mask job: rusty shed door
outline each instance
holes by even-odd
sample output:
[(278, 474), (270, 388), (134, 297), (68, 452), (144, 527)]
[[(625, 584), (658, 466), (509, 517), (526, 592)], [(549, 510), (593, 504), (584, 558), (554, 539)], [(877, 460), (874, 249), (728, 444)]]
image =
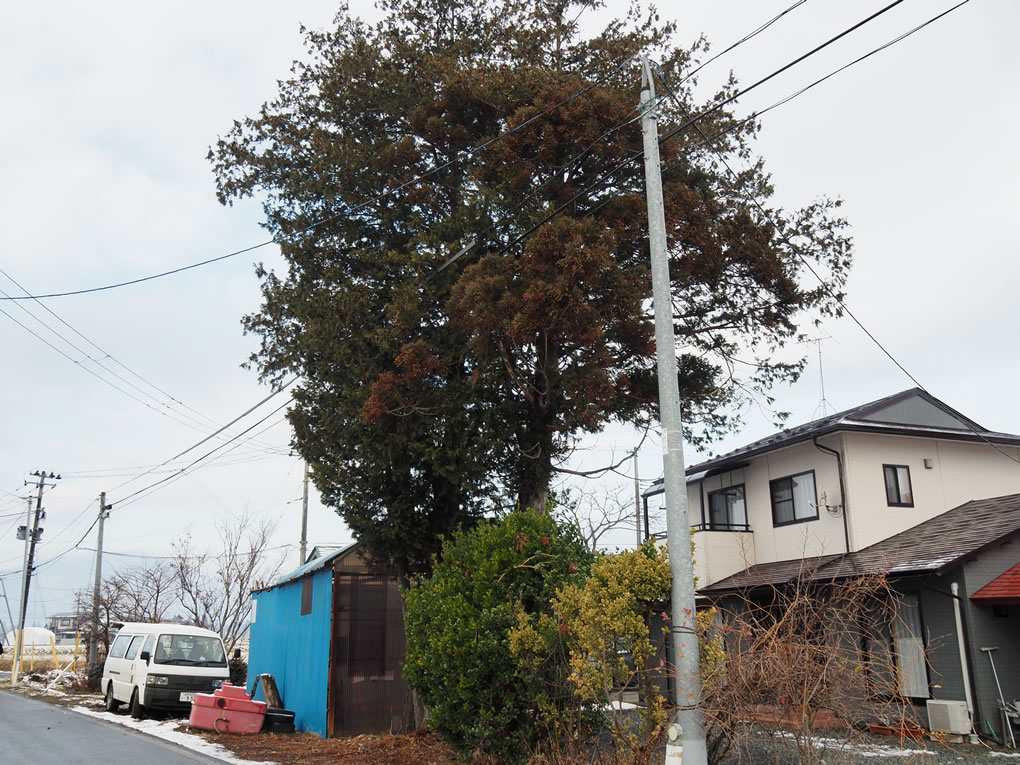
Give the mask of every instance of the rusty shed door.
[(400, 595), (396, 582), (388, 578), (360, 573), (337, 573), (334, 578), (332, 693), (333, 736), (351, 736), (366, 733), (404, 732), (412, 720), (407, 712), (408, 694), (400, 669), (405, 645)]

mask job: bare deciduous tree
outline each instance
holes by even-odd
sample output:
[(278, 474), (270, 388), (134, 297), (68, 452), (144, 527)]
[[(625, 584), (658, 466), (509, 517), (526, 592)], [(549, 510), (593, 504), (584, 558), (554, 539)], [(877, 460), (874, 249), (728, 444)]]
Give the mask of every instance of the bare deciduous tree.
[[(576, 489), (565, 492), (553, 510), (553, 514), (559, 523), (565, 523), (578, 529), (588, 549), (594, 552), (601, 548), (607, 534), (616, 530), (629, 531), (632, 536), (635, 528), (635, 514), (633, 490), (622, 486), (603, 486), (589, 489)], [(633, 544), (632, 539), (628, 539), (627, 544)]]
[(176, 555), (173, 565), (179, 599), (187, 618), (195, 624), (218, 632), (223, 638), (229, 653), (233, 649), (247, 628), (251, 611), (251, 592), (278, 576), (284, 556), (273, 556), (270, 545), (275, 524), (265, 519), (257, 519), (246, 513), (217, 525), (220, 552), (212, 553), (197, 550), (190, 531), (173, 542)]
[(710, 743), (723, 752), (731, 744), (736, 753), (750, 755), (747, 721), (754, 721), (770, 733), (775, 762), (795, 761), (807, 765), (838, 762), (851, 758), (850, 747), (868, 723), (881, 720), (906, 736), (918, 731), (912, 705), (901, 693), (896, 657), (887, 649), (891, 630), (905, 628), (898, 614), (898, 596), (883, 575), (869, 575), (845, 580), (817, 581), (804, 571), (799, 578), (784, 585), (728, 596), (719, 603), (723, 617), (714, 630), (725, 638), (725, 659), (704, 680), (706, 726)]
[[(166, 619), (177, 602), (177, 584), (174, 570), (168, 561), (157, 560), (116, 571), (102, 580), (98, 602), (99, 628), (97, 635), (104, 654), (109, 647), (111, 630), (115, 625), (125, 622), (158, 622)], [(83, 632), (90, 635), (94, 592), (92, 587), (75, 592), (75, 611), (83, 617)]]

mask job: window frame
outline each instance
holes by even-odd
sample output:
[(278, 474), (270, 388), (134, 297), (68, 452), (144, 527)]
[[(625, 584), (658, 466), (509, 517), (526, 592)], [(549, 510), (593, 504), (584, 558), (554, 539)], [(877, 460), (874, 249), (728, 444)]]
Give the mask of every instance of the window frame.
[(313, 584), (314, 576), (307, 576), (302, 581), (300, 612), (300, 616), (311, 615), (313, 608), (314, 586)]
[[(883, 464), (883, 479), (887, 502), (888, 507), (914, 507), (912, 482), (909, 465), (891, 464)], [(899, 469), (905, 470), (910, 500), (909, 502), (893, 502), (889, 500), (890, 489), (889, 478), (889, 470), (892, 470), (892, 475), (895, 480), (896, 495), (901, 501), (903, 497), (903, 493), (899, 478)]]
[(117, 659), (124, 658), (128, 647), (131, 641), (134, 636), (129, 634), (123, 634), (116, 637), (110, 649), (109, 657)]
[(132, 640), (125, 650), (124, 658), (134, 661), (137, 658), (143, 644), (146, 636), (141, 634), (132, 636)]
[[(750, 527), (747, 517), (747, 494), (744, 482), (708, 492), (706, 501), (708, 513), (707, 522), (705, 526), (706, 530), (727, 531), (749, 531)], [(718, 527), (712, 519), (712, 497), (721, 494), (730, 494), (739, 488), (744, 506), (744, 523), (735, 523), (732, 514), (732, 502), (726, 502), (726, 522)]]
[[(774, 528), (819, 520), (817, 488), (817, 483), (814, 469), (797, 473), (770, 480), (769, 485), (770, 503)], [(814, 499), (814, 515), (807, 517), (797, 517), (797, 508), (793, 491), (793, 479), (810, 474), (812, 480)], [(785, 481), (790, 481), (791, 503), (793, 503), (793, 518), (790, 520), (778, 521), (776, 513), (776, 503), (774, 489), (775, 485)]]

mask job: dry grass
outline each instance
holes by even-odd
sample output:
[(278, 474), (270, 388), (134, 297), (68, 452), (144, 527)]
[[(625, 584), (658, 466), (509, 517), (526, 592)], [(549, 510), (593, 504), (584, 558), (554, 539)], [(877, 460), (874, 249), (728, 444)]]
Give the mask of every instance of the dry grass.
[[(52, 655), (48, 656), (35, 656), (37, 657), (26, 656), (23, 663), (24, 673), (44, 673), (57, 668), (53, 661)], [(5, 652), (0, 658), (0, 671), (8, 672), (12, 670), (13, 657)], [(63, 669), (71, 659), (70, 657), (62, 657), (58, 656), (60, 664), (59, 668)], [(79, 658), (78, 663), (78, 668), (81, 669), (85, 663), (85, 659)]]

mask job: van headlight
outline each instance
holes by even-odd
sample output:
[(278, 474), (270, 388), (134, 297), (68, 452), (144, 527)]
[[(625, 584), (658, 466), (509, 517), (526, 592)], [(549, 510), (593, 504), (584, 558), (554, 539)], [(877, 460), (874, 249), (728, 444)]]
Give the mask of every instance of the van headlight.
[(221, 688), (225, 680), (221, 678), (217, 678), (212, 681), (212, 686), (215, 690)]
[(169, 679), (167, 676), (153, 675), (147, 675), (146, 680), (146, 686), (169, 686)]

